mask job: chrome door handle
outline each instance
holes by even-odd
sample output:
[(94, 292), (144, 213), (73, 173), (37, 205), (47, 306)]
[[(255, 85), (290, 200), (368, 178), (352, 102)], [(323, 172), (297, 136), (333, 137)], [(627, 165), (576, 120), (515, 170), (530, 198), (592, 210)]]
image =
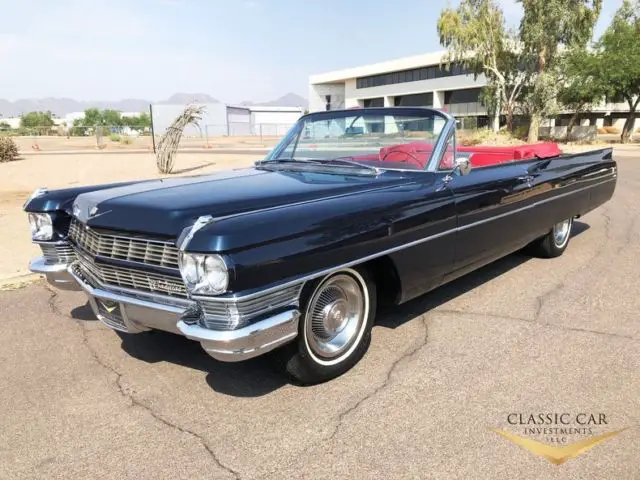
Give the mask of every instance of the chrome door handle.
[(534, 179), (535, 177), (531, 175), (523, 175), (525, 176), (520, 176), (516, 178), (517, 182), (520, 183), (531, 183)]

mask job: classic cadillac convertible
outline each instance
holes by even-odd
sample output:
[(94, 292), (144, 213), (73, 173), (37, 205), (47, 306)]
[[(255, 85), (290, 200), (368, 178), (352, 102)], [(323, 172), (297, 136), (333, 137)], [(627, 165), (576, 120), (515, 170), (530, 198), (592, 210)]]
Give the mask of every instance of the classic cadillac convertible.
[(617, 168), (610, 148), (572, 155), (562, 154), (554, 143), (508, 147), (459, 147), (456, 143), (456, 119), (442, 112), (424, 108), (373, 108), (322, 112), (303, 116), (267, 157), (249, 168), (214, 174), (54, 190), (38, 189), (26, 203), (34, 242), (39, 244), (44, 255), (31, 261), (31, 271), (43, 273), (51, 284), (59, 288), (84, 291), (97, 318), (110, 328), (133, 334), (153, 329), (176, 333), (198, 342), (212, 357), (224, 361), (241, 361), (276, 349), (288, 372), (301, 383), (320, 383), (344, 373), (361, 359), (368, 348), (378, 305), (403, 303), (523, 247), (543, 257), (559, 257), (567, 247), (574, 219), (610, 200), (616, 186)]

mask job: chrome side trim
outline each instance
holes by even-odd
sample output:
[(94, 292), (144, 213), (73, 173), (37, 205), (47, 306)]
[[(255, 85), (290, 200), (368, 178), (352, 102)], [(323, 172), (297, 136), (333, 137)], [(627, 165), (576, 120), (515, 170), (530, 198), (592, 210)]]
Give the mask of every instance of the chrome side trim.
[(218, 301), (235, 302), (251, 299), (286, 287), (318, 278), (333, 273), (342, 269), (351, 267), (385, 255), (418, 245), (435, 239), (489, 222), (513, 214), (577, 193), (615, 180), (615, 174), (610, 178), (596, 183), (554, 196), (550, 198), (538, 201), (530, 205), (499, 215), (484, 219), (462, 227), (458, 227), (395, 247), (363, 257), (357, 259), (340, 265), (329, 268), (285, 282), (276, 285), (250, 294), (224, 298), (217, 298)]

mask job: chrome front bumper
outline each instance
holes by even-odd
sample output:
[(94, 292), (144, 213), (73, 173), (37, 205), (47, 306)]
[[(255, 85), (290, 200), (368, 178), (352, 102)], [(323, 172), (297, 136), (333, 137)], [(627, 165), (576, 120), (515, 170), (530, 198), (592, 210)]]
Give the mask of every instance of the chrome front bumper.
[(59, 289), (64, 290), (69, 290), (78, 291), (82, 290), (79, 284), (67, 270), (68, 264), (48, 264), (45, 257), (38, 257), (30, 261), (29, 267), (30, 271), (44, 275), (49, 283)]
[[(70, 265), (44, 265), (44, 259), (35, 259), (30, 265), (32, 271), (45, 274), (52, 285), (66, 290), (82, 290), (87, 296), (92, 309), (97, 318), (110, 328), (129, 333), (137, 333), (153, 329), (162, 330), (182, 335), (192, 340), (198, 341), (207, 353), (217, 360), (229, 362), (242, 361), (265, 353), (289, 342), (297, 336), (299, 311), (295, 309), (286, 310), (236, 330), (215, 330), (185, 323), (181, 319), (186, 310), (196, 302), (184, 300), (183, 305), (170, 305), (139, 298), (92, 285), (75, 273)], [(115, 322), (106, 312), (116, 308), (119, 314)]]

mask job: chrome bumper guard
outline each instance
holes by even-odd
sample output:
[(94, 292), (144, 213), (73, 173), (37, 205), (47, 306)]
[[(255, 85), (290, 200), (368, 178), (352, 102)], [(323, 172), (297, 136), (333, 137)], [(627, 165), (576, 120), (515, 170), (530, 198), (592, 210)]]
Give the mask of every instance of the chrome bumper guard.
[(220, 361), (233, 362), (245, 360), (265, 353), (289, 342), (297, 336), (299, 312), (296, 308), (283, 311), (236, 330), (214, 330), (186, 323), (180, 319), (195, 302), (184, 299), (184, 306), (165, 304), (103, 289), (74, 271), (74, 264), (45, 265), (44, 259), (36, 259), (31, 262), (31, 270), (47, 274), (47, 280), (54, 286), (68, 290), (82, 290), (87, 296), (92, 309), (97, 318), (110, 328), (129, 333), (136, 333), (152, 329), (163, 330), (182, 335), (192, 340), (198, 341), (209, 355)]
[(30, 271), (44, 275), (49, 283), (59, 289), (64, 290), (81, 291), (81, 287), (71, 274), (67, 271), (68, 264), (64, 264), (58, 263), (54, 264), (48, 263), (45, 257), (38, 257), (30, 261), (29, 267)]

